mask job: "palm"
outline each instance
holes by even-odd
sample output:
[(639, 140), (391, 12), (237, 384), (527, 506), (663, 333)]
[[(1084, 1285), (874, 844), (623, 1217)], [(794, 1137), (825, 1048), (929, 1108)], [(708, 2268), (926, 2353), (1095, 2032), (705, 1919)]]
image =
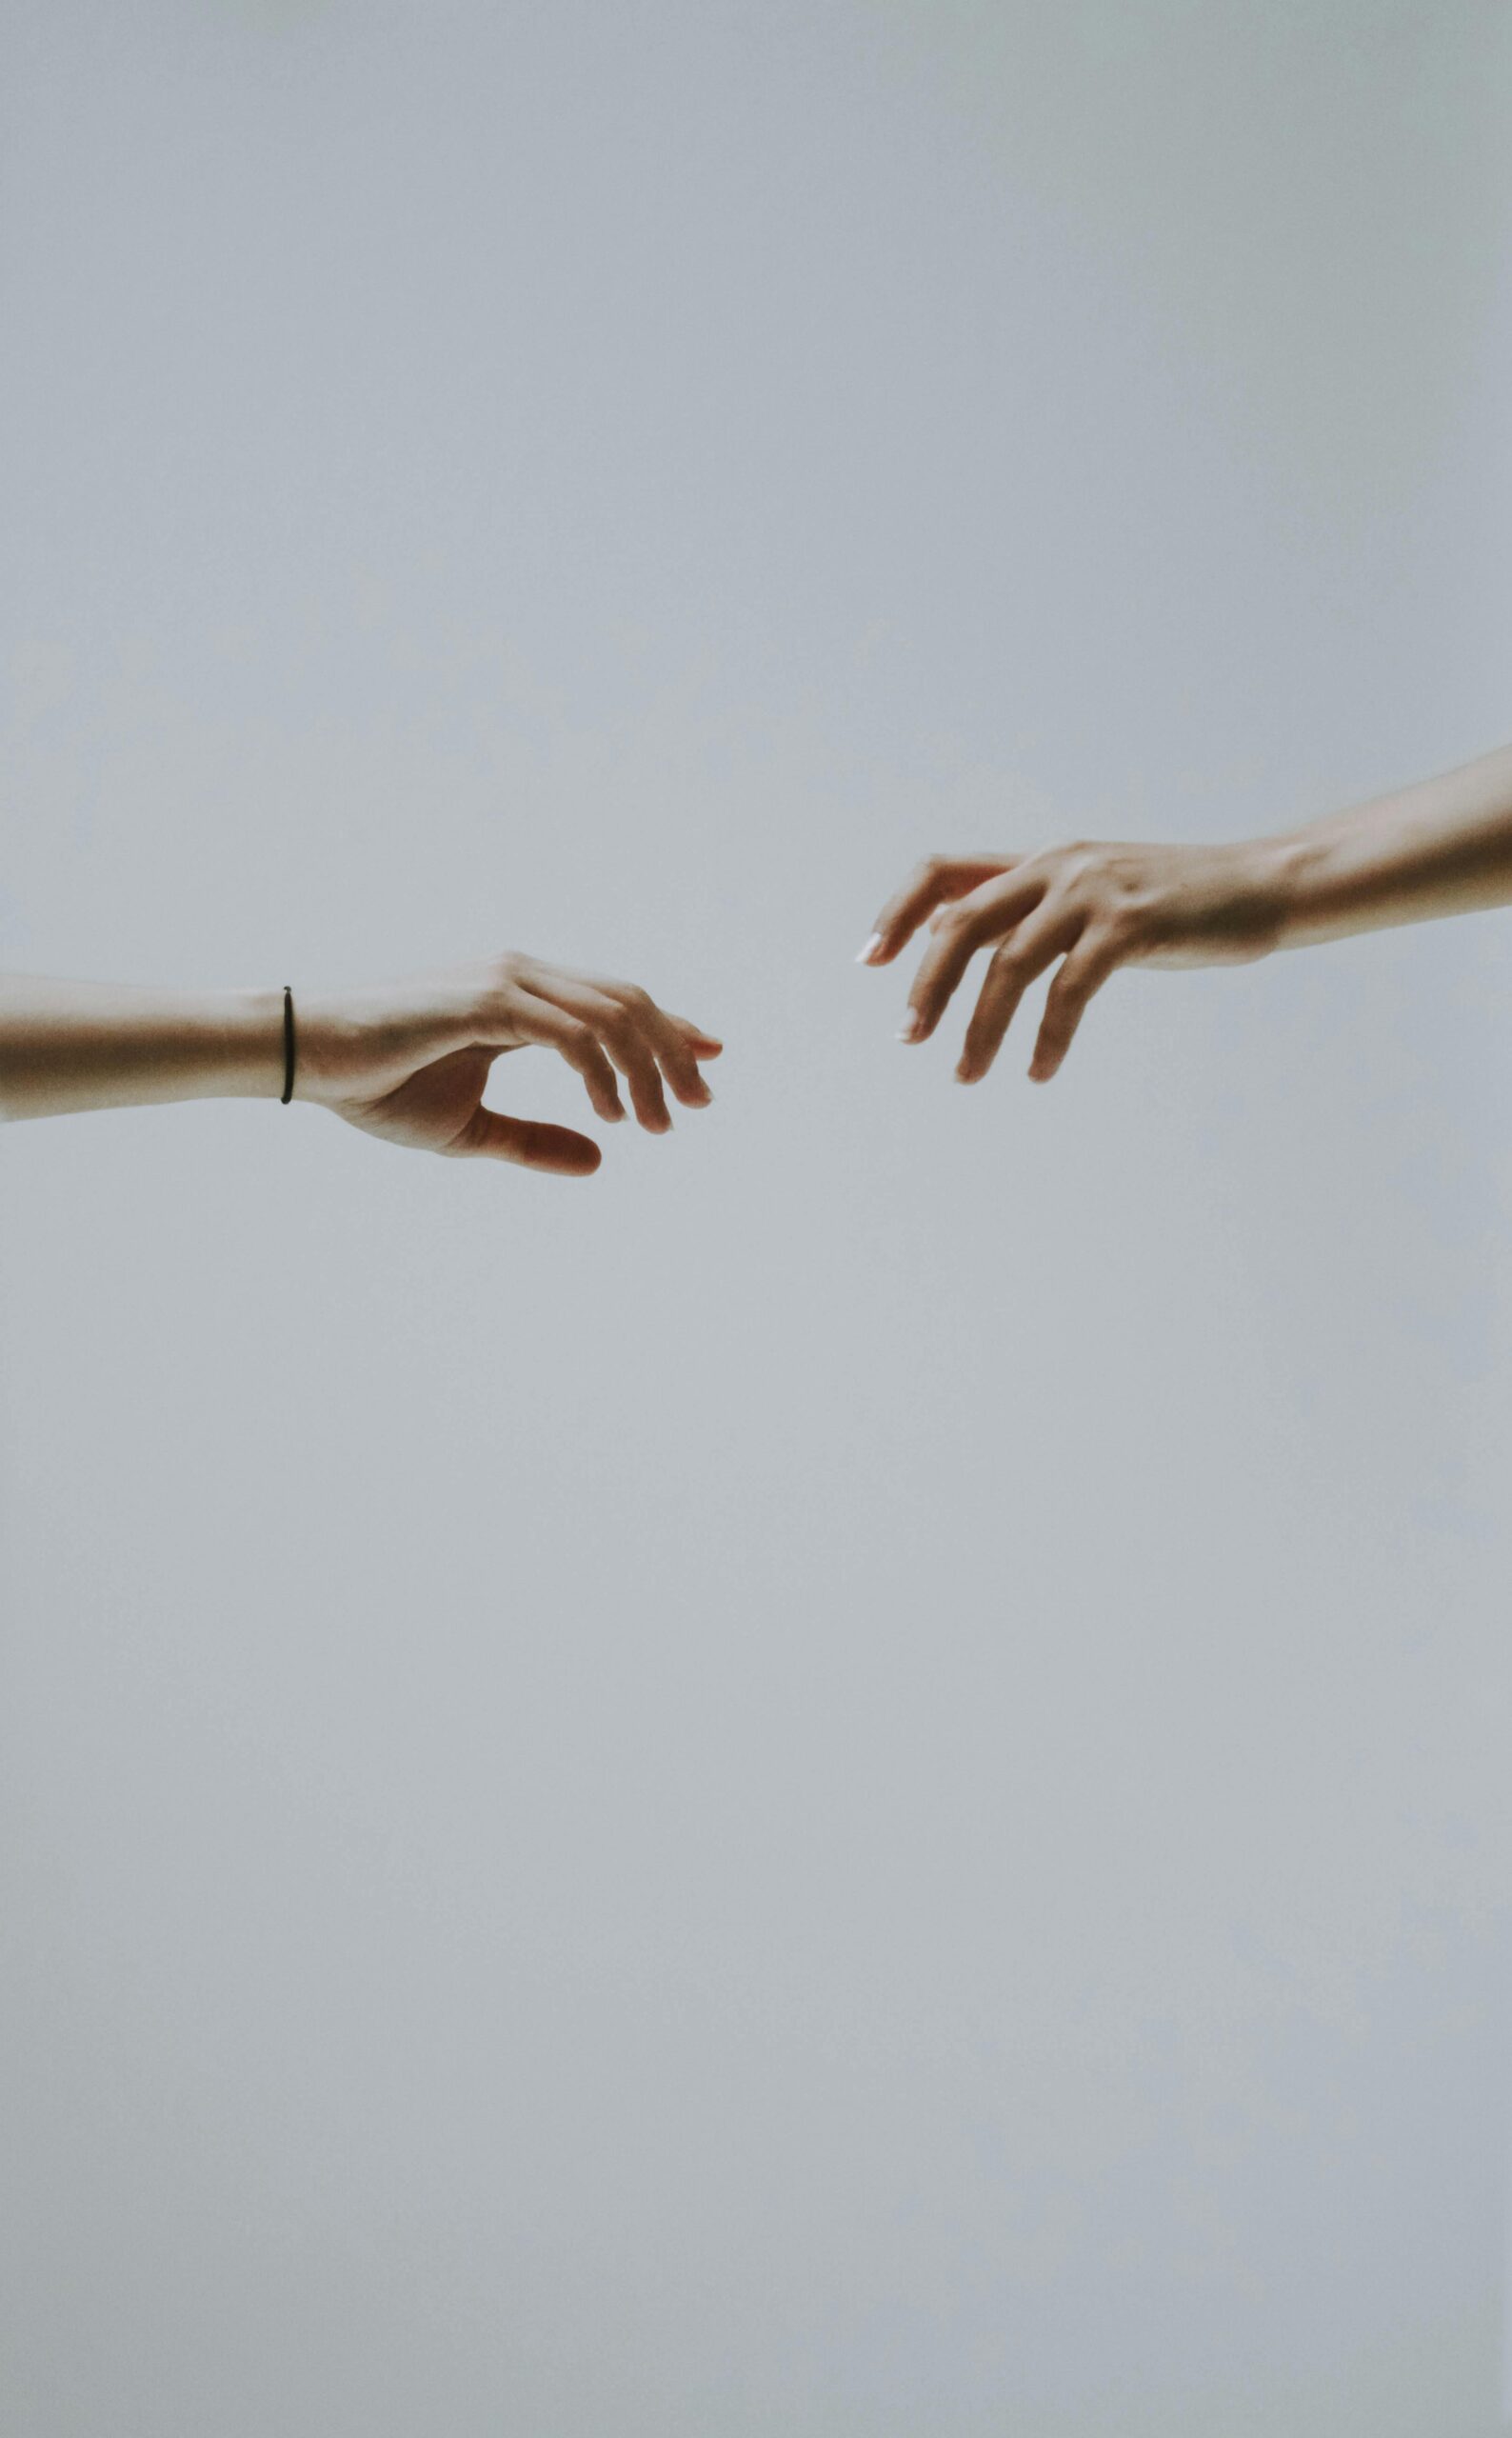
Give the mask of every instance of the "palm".
[(493, 1059), (504, 1051), (468, 1047), (443, 1056), (417, 1069), (392, 1089), (374, 1098), (344, 1100), (334, 1104), (338, 1114), (363, 1130), (406, 1147), (443, 1152), (469, 1148), (468, 1131), (475, 1126)]

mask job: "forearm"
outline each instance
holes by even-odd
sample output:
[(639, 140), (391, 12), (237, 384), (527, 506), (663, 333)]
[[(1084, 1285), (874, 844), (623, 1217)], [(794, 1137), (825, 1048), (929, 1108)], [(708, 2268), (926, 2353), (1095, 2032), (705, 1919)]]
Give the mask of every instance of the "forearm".
[(0, 1118), (13, 1119), (208, 1097), (280, 1097), (284, 1079), (283, 994), (278, 989), (189, 992), (12, 975), (0, 977)]
[(1259, 842), (1258, 851), (1275, 874), (1284, 909), (1279, 946), (1302, 946), (1363, 930), (1512, 904), (1512, 749), (1511, 746), (1413, 787), (1321, 820), (1287, 835)]

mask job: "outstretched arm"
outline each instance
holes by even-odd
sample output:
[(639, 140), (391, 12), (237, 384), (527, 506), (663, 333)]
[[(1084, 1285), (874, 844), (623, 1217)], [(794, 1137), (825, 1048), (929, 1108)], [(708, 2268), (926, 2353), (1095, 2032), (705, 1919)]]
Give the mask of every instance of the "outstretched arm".
[(962, 1081), (976, 1081), (989, 1069), (1025, 989), (1055, 965), (1029, 1070), (1041, 1082), (1058, 1071), (1089, 999), (1122, 964), (1189, 966), (1240, 961), (1363, 930), (1512, 903), (1512, 746), (1438, 777), (1285, 833), (1232, 845), (1192, 846), (1081, 842), (1030, 853), (930, 857), (885, 908), (860, 961), (889, 964), (925, 920), (934, 934), (915, 975), (901, 1038), (920, 1042), (933, 1032), (978, 949), (992, 949), (956, 1072)]
[[(636, 986), (580, 974), (512, 953), (477, 964), (329, 996), (295, 991), (295, 1099), (317, 1102), (356, 1127), (401, 1144), (456, 1155), (490, 1155), (562, 1173), (588, 1174), (601, 1164), (597, 1143), (571, 1129), (513, 1119), (482, 1105), (493, 1060), (526, 1045), (550, 1048), (579, 1072), (596, 1114), (611, 1123), (625, 1117), (621, 1077), (641, 1126), (659, 1134), (671, 1127), (666, 1094), (692, 1108), (710, 1100), (700, 1065), (719, 1054), (719, 1041), (687, 1020), (668, 1014)], [(20, 1118), (206, 1097), (281, 1097), (285, 1069), (283, 989), (195, 993), (9, 975), (0, 979), (0, 1117)]]

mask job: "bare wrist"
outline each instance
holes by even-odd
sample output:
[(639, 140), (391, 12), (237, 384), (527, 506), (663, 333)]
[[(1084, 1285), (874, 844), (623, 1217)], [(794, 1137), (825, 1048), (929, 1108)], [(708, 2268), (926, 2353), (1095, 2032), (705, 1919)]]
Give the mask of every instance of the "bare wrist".
[(1329, 825), (1266, 842), (1282, 913), (1279, 946), (1293, 947), (1321, 944), (1394, 920), (1408, 919), (1412, 893), (1373, 841), (1343, 826)]
[(1253, 887), (1262, 894), (1271, 911), (1273, 929), (1272, 947), (1276, 949), (1300, 945), (1305, 935), (1307, 911), (1319, 851), (1318, 843), (1299, 834), (1287, 834), (1246, 841), (1242, 851)]

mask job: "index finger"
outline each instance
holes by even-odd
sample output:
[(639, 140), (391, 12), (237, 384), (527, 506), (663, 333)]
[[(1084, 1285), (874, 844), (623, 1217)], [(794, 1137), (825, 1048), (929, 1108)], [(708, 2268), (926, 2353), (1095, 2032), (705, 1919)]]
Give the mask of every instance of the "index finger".
[(921, 960), (909, 992), (909, 1006), (901, 1038), (918, 1042), (931, 1033), (978, 949), (1004, 938), (1042, 902), (1046, 889), (1044, 874), (1025, 858), (1024, 866), (1011, 875), (996, 875), (944, 916)]
[(872, 934), (856, 961), (878, 967), (891, 962), (936, 907), (968, 893), (985, 881), (1010, 869), (1023, 858), (1015, 854), (939, 855), (927, 857), (880, 912)]

